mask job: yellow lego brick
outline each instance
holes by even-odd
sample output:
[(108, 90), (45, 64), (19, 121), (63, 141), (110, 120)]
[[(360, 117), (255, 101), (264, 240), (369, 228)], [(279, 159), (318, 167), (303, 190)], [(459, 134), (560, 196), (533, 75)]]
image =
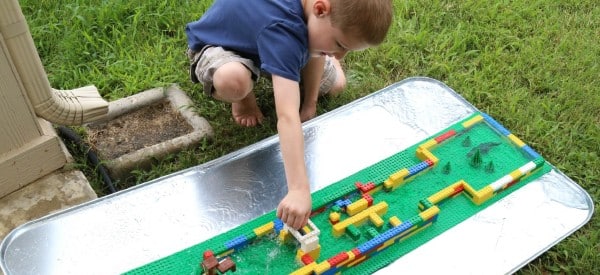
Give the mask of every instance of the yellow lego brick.
[(401, 185), (404, 181), (404, 178), (409, 175), (409, 171), (406, 167), (393, 174), (389, 176), (387, 180), (383, 183), (387, 189), (395, 189)]
[(318, 245), (317, 248), (316, 248), (309, 252), (307, 253), (316, 261), (320, 256), (321, 245)]
[(399, 226), (402, 222), (401, 221), (398, 217), (394, 216), (390, 218), (389, 221), (392, 226), (395, 227)]
[(415, 228), (416, 230), (411, 231), (406, 234), (407, 235), (403, 235), (400, 237), (400, 241), (401, 241), (410, 237), (418, 233), (428, 227), (431, 226), (432, 223), (429, 223), (421, 227)]
[(439, 159), (432, 153), (429, 151), (423, 152), (424, 156), (425, 154), (425, 159), (421, 159), (424, 160), (428, 159), (431, 160), (436, 166), (439, 162)]
[(433, 206), (418, 214), (424, 221), (426, 221), (430, 219), (439, 214), (440, 209), (436, 206)]
[(313, 269), (316, 274), (322, 274), (327, 271), (331, 268), (331, 266), (328, 261), (323, 261), (315, 266), (314, 269)]
[(409, 176), (409, 170), (406, 168), (404, 168), (390, 175), (389, 178), (391, 181), (395, 183), (399, 181), (401, 182), (408, 174)]
[(274, 229), (274, 222), (270, 222), (254, 229), (254, 232), (258, 238), (270, 232)]
[(385, 180), (383, 186), (384, 184), (384, 187), (388, 190), (393, 189), (394, 185), (394, 184), (389, 178)]
[(300, 268), (289, 274), (292, 275), (308, 275), (312, 274), (315, 269), (316, 265), (317, 266), (316, 262), (313, 262)]
[(477, 192), (476, 190), (475, 190), (468, 184), (462, 180), (458, 182), (461, 182), (463, 185), (465, 193), (466, 193), (472, 198), (476, 196)]
[(437, 204), (447, 198), (453, 193), (449, 192), (448, 193), (447, 187), (446, 189), (442, 189), (442, 190), (427, 198), (433, 204)]
[(340, 213), (336, 212), (332, 212), (329, 214), (329, 218), (332, 223), (339, 222), (339, 221), (341, 217)]
[(309, 226), (307, 225), (302, 228), (302, 229), (305, 233), (306, 234), (310, 232), (311, 232), (311, 230)]
[(297, 251), (296, 256), (296, 260), (299, 261), (301, 260), (302, 256), (304, 256), (305, 252), (301, 249), (299, 248)]
[(375, 213), (371, 213), (369, 216), (369, 220), (377, 227), (381, 227), (384, 223), (383, 219), (377, 214)]
[(346, 254), (348, 255), (348, 259), (338, 265), (339, 266), (343, 266), (354, 260), (356, 255), (351, 251), (347, 251)]
[(521, 140), (513, 134), (509, 134), (507, 137), (520, 148), (521, 147), (525, 146), (526, 144)]
[(438, 143), (435, 139), (431, 139), (427, 141), (418, 146), (418, 149), (430, 150), (438, 144)]
[(347, 206), (346, 211), (349, 216), (353, 216), (361, 211), (365, 210), (368, 206), (368, 203), (366, 199), (362, 198), (354, 202)]
[(470, 128), (471, 127), (477, 123), (481, 122), (484, 119), (483, 116), (479, 115), (476, 116), (462, 123), (462, 126), (466, 128)]
[(281, 230), (279, 234), (279, 236), (278, 236), (280, 241), (284, 242), (288, 241), (291, 237), (290, 237), (291, 235), (289, 231), (287, 230)]
[(297, 251), (296, 255), (296, 259), (297, 261), (301, 261), (302, 256), (306, 255), (304, 254), (308, 254), (310, 255), (312, 259), (316, 261), (319, 257), (320, 255), (320, 251), (321, 247), (319, 244), (316, 248), (311, 251), (307, 253), (300, 248)]
[(416, 156), (421, 160), (425, 160), (427, 159), (426, 152), (430, 152), (426, 149), (421, 147), (418, 147), (416, 151)]
[(429, 201), (433, 204), (437, 204), (445, 199), (450, 197), (451, 196), (455, 193), (456, 188), (463, 184), (463, 181), (459, 181), (443, 189), (429, 197), (428, 198)]
[(359, 264), (367, 258), (367, 257), (365, 254), (364, 256), (360, 256), (360, 257), (355, 259), (354, 261), (350, 262), (349, 262), (347, 266), (350, 267), (354, 266), (355, 265)]
[(364, 223), (369, 217), (370, 213), (375, 213), (381, 216), (387, 212), (388, 206), (387, 202), (381, 202), (362, 211), (357, 214), (337, 223), (332, 227), (334, 237), (339, 237), (344, 234), (346, 227), (352, 224), (353, 225), (358, 226)]
[(387, 248), (389, 246), (393, 244), (394, 244), (394, 238), (391, 239), (386, 241), (381, 245), (381, 246), (377, 248), (377, 251), (380, 251)]
[(518, 169), (517, 169), (513, 171), (509, 174), (511, 176), (513, 180), (516, 180), (522, 177), (520, 176), (523, 176), (523, 173)]
[(488, 185), (477, 192), (473, 198), (474, 204), (475, 202), (478, 206), (479, 205), (494, 196), (494, 191), (492, 187)]

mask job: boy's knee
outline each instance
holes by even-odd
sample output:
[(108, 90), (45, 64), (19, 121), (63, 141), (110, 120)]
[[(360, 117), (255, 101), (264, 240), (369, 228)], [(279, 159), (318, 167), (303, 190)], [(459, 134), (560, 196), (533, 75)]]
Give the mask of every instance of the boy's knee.
[(335, 96), (341, 93), (346, 88), (346, 84), (347, 84), (345, 75), (343, 73), (336, 75), (336, 80), (329, 93), (329, 95), (334, 96)]
[(340, 94), (346, 87), (346, 79), (345, 74), (342, 68), (340, 63), (338, 59), (332, 58), (327, 58), (325, 66), (325, 71), (323, 76), (322, 85), (320, 92), (321, 95), (327, 94), (333, 96)]
[(246, 95), (253, 89), (252, 73), (243, 64), (236, 62), (230, 62), (223, 65), (216, 70), (213, 76), (213, 87), (217, 96), (230, 101), (238, 101), (246, 97)]

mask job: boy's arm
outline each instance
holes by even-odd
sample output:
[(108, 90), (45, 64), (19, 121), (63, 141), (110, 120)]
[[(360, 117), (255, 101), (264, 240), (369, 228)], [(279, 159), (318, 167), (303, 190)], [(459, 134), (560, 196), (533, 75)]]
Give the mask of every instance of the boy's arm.
[(311, 57), (306, 65), (302, 71), (303, 84), (304, 94), (304, 98), (300, 112), (301, 121), (305, 121), (313, 118), (316, 114), (316, 107), (318, 99), (318, 95), (319, 87), (324, 70), (325, 58), (323, 55), (318, 57)]
[(277, 209), (277, 217), (289, 226), (295, 229), (299, 229), (307, 223), (312, 207), (310, 189), (306, 168), (304, 156), (304, 140), (299, 111), (300, 102), (299, 83), (276, 75), (272, 75), (275, 102), (277, 117), (277, 126), (282, 154), (288, 190), (287, 194), (280, 203)]

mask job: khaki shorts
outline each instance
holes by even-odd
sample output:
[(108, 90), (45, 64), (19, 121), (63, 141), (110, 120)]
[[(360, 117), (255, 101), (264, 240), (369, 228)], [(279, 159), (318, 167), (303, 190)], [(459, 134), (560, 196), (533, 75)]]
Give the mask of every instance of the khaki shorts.
[[(217, 46), (205, 46), (201, 51), (197, 52), (187, 49), (187, 55), (190, 61), (190, 78), (193, 83), (202, 83), (205, 94), (212, 96), (213, 90), (213, 76), (215, 71), (221, 66), (229, 62), (238, 62), (244, 65), (251, 71), (253, 80), (257, 81), (261, 73), (260, 68), (256, 66), (252, 60), (242, 57), (235, 52), (229, 51)], [(325, 95), (331, 90), (337, 79), (337, 72), (331, 57), (327, 56), (324, 67), (324, 72), (321, 81), (319, 91), (319, 95)]]

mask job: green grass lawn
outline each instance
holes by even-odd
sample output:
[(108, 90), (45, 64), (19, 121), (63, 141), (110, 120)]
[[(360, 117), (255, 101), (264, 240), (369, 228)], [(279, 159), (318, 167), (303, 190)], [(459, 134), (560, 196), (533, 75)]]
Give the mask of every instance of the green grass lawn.
[[(319, 114), (324, 113), (411, 76), (428, 76), (444, 82), (481, 110), (488, 113), (533, 147), (549, 161), (587, 190), (596, 202), (600, 199), (600, 47), (600, 7), (596, 0), (569, 1), (513, 0), (486, 1), (482, 0), (449, 1), (395, 0), (395, 20), (385, 43), (376, 48), (349, 54), (344, 61), (349, 82), (347, 91), (340, 97), (323, 99), (319, 105)], [(68, 89), (94, 84), (107, 100), (113, 100), (152, 88), (176, 83), (191, 95), (200, 114), (209, 120), (215, 131), (216, 140), (204, 142), (199, 148), (174, 155), (157, 165), (150, 171), (138, 171), (132, 183), (117, 183), (120, 188), (147, 181), (185, 168), (203, 163), (261, 140), (276, 133), (275, 116), (268, 83), (260, 82), (256, 90), (267, 121), (262, 126), (242, 130), (232, 122), (229, 105), (204, 98), (198, 85), (192, 85), (188, 78), (184, 27), (186, 23), (197, 19), (212, 1), (164, 0), (141, 1), (77, 0), (22, 0), (21, 4), (39, 53), (53, 88)], [(556, 273), (579, 274), (600, 274), (600, 219), (594, 216), (588, 224), (519, 271), (524, 274)], [(100, 179), (88, 172), (88, 177), (102, 194)]]

